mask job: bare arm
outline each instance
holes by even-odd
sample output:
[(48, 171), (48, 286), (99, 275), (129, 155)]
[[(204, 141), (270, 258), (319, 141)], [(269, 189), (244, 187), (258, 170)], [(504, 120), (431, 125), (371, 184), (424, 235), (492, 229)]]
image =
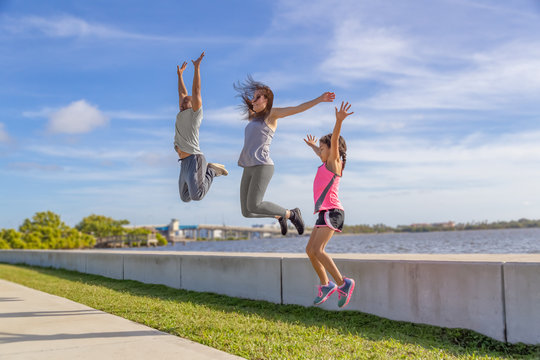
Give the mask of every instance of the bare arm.
[(205, 54), (203, 51), (199, 58), (195, 60), (192, 60), (194, 67), (194, 75), (192, 87), (192, 107), (193, 111), (198, 111), (202, 106), (201, 87), (200, 68), (200, 64)]
[(309, 134), (308, 134), (306, 139), (304, 139), (305, 143), (312, 148), (316, 155), (320, 157), (320, 149), (318, 145), (317, 147), (317, 138)]
[(182, 67), (181, 67), (177, 65), (178, 83), (179, 102), (179, 106), (180, 108), (184, 98), (184, 97), (188, 96), (188, 93), (183, 80), (183, 73), (186, 68), (187, 64), (187, 62), (183, 62)]
[(297, 114), (305, 111), (309, 109), (322, 102), (332, 102), (335, 98), (335, 94), (332, 92), (325, 92), (320, 96), (312, 100), (293, 107), (279, 108), (272, 108), (269, 118), (269, 122), (274, 123), (278, 120), (277, 119)]
[(337, 173), (341, 173), (341, 166), (339, 166), (339, 140), (341, 129), (342, 124), (346, 117), (347, 117), (355, 112), (347, 113), (351, 106), (348, 102), (344, 103), (342, 102), (339, 112), (336, 106), (335, 110), (336, 116), (336, 120), (334, 128), (332, 133), (331, 142), (330, 154), (328, 160), (329, 169)]

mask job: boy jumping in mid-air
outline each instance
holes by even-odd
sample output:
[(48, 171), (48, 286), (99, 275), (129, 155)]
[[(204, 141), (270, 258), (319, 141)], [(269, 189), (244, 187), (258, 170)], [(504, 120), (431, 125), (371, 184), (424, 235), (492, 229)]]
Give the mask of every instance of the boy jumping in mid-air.
[(179, 190), (181, 200), (185, 202), (202, 200), (208, 191), (213, 181), (214, 177), (222, 175), (229, 175), (223, 164), (207, 163), (206, 159), (199, 147), (199, 130), (203, 116), (201, 91), (200, 68), (200, 64), (204, 56), (204, 51), (197, 60), (192, 60), (194, 67), (194, 76), (192, 86), (192, 96), (189, 96), (183, 80), (183, 73), (187, 65), (185, 61), (181, 67), (177, 65), (179, 102), (180, 112), (176, 115), (174, 146), (181, 162), (181, 168), (179, 178)]

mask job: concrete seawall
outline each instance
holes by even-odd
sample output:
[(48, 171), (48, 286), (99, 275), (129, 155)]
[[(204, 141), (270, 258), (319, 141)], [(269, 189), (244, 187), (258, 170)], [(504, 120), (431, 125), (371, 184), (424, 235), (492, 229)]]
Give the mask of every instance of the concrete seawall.
[[(395, 320), (427, 324), (443, 327), (471, 329), (498, 340), (513, 343), (540, 344), (540, 254), (485, 255), (465, 254), (441, 255), (407, 254), (334, 254), (333, 258), (343, 274), (356, 280), (356, 290), (346, 310), (356, 310)], [(255, 253), (200, 253), (190, 252), (85, 250), (81, 251), (57, 250), (0, 250), (0, 262), (25, 264), (66, 269), (118, 279), (135, 280), (146, 283), (161, 284), (180, 289), (211, 292), (237, 297), (287, 304), (312, 305), (318, 279), (307, 257), (302, 254)], [(325, 309), (339, 311), (336, 295), (321, 306)]]

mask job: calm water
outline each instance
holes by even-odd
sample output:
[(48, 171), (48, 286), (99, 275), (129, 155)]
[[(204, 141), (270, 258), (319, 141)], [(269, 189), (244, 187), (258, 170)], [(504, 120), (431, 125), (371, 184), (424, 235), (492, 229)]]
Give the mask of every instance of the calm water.
[[(442, 232), (351, 235), (338, 235), (333, 237), (327, 246), (326, 250), (331, 253), (502, 253), (540, 253), (540, 228), (524, 229), (484, 230)], [(209, 241), (189, 242), (185, 245), (181, 244), (170, 246), (158, 247), (158, 250), (236, 252), (276, 252), (299, 253), (303, 252), (309, 238), (305, 237), (263, 239), (228, 241)]]

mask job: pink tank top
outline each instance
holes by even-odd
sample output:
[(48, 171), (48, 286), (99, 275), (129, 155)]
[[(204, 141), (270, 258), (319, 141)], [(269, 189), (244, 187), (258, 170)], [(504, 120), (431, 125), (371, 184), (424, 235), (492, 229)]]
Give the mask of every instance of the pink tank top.
[(318, 168), (314, 181), (313, 189), (315, 205), (315, 209), (314, 213), (324, 210), (335, 209), (339, 209), (344, 210), (344, 209), (338, 197), (339, 188), (339, 184), (341, 177), (327, 169), (325, 163)]

